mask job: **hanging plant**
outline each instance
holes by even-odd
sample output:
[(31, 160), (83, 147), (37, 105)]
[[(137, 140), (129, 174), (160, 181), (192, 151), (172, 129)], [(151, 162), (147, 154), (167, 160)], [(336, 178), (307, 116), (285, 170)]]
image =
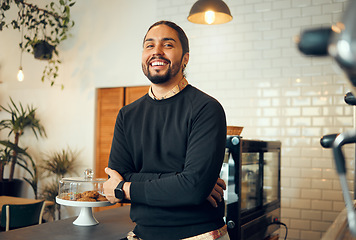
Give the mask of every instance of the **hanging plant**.
[[(60, 62), (57, 47), (60, 43), (69, 37), (69, 30), (74, 26), (74, 22), (70, 17), (70, 8), (76, 3), (71, 0), (61, 0), (53, 1), (46, 5), (45, 8), (41, 8), (34, 4), (21, 0), (2, 0), (0, 8), (0, 31), (6, 27), (12, 26), (15, 29), (22, 30), (23, 36), (23, 40), (19, 45), (22, 51), (26, 51), (33, 54), (36, 59), (49, 61), (43, 72), (41, 80), (43, 81), (48, 80), (51, 84), (51, 86), (55, 84), (55, 80), (58, 76), (58, 69)], [(6, 22), (6, 17), (5, 12), (9, 10), (14, 5), (16, 5), (18, 9), (18, 14), (17, 18)]]

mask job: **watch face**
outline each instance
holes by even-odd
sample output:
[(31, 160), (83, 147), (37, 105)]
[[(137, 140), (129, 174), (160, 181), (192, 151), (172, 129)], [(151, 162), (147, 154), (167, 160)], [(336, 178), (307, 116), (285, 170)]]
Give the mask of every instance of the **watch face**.
[(122, 200), (124, 197), (124, 193), (122, 189), (115, 189), (115, 197), (119, 199), (120, 200)]

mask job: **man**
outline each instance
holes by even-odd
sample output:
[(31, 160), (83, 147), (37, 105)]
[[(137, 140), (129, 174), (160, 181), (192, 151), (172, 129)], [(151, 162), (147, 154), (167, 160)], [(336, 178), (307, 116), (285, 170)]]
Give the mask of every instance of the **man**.
[(224, 157), (226, 136), (226, 122), (223, 108), (216, 100), (190, 85), (184, 77), (184, 70), (189, 60), (189, 47), (188, 40), (183, 30), (174, 23), (166, 21), (160, 21), (150, 27), (144, 39), (142, 57), (142, 69), (147, 78), (152, 82), (149, 93), (133, 103), (122, 108), (117, 116), (109, 162), (109, 167), (104, 170), (111, 177), (104, 185), (104, 191), (109, 201), (113, 203), (126, 199), (131, 201), (131, 208), (130, 217), (136, 224), (134, 231), (135, 239), (153, 240), (194, 239), (229, 239), (223, 218), (224, 214), (224, 203), (221, 198), (224, 182), (218, 178)]

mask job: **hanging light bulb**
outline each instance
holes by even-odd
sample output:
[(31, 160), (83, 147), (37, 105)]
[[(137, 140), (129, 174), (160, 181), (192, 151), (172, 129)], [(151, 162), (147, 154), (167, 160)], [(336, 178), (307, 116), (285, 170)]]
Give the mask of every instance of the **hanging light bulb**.
[(22, 71), (22, 66), (20, 66), (17, 76), (18, 81), (21, 82), (22, 82), (24, 78), (23, 69)]
[[(20, 43), (21, 50), (20, 61), (20, 65), (19, 70), (17, 74), (17, 79), (20, 83), (21, 82), (24, 80), (24, 76), (22, 67), (22, 63), (23, 47), (23, 35), (24, 35), (23, 31), (24, 27), (23, 28), (23, 23), (22, 21), (21, 32), (21, 45)], [(22, 5), (22, 17), (24, 14), (24, 9)]]
[(190, 11), (189, 15), (187, 19), (191, 22), (201, 24), (219, 24), (226, 23), (232, 20), (232, 18), (229, 7), (221, 0), (198, 0), (192, 7)]
[(212, 24), (215, 20), (215, 13), (212, 11), (207, 11), (206, 10), (205, 15), (204, 19), (205, 17), (205, 22), (209, 24), (209, 25)]

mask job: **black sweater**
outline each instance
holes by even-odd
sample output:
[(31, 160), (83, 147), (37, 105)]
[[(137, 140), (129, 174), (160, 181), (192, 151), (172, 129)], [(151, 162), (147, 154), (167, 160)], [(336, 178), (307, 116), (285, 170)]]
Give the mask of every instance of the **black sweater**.
[(119, 172), (126, 181), (132, 182), (130, 187), (131, 205), (130, 217), (137, 225), (134, 231), (137, 235), (145, 240), (154, 239), (180, 239), (196, 235), (219, 228), (223, 225), (224, 207), (223, 202), (219, 204), (218, 208), (214, 208), (206, 199), (212, 191), (220, 172), (224, 157), (226, 136), (226, 123), (224, 110), (218, 101), (192, 86), (188, 85), (183, 91), (168, 99), (158, 101), (151, 98), (147, 94), (133, 103), (122, 108), (117, 116), (109, 162), (109, 167)]

